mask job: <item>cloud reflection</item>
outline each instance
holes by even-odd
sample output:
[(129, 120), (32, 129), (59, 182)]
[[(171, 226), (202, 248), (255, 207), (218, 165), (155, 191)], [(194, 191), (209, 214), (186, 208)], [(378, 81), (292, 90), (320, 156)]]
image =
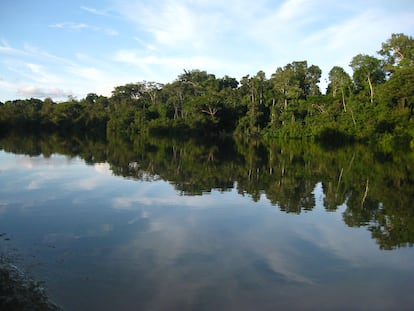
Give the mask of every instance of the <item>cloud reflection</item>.
[(288, 245), (292, 241), (289, 234), (280, 240), (286, 242), (280, 245), (271, 238), (276, 229), (274, 222), (265, 222), (249, 213), (243, 216), (250, 218), (251, 224), (231, 208), (227, 211), (215, 212), (210, 209), (189, 209), (185, 207), (171, 207), (172, 211), (154, 207), (145, 231), (138, 231), (135, 236), (118, 247), (112, 254), (113, 258), (128, 258), (128, 271), (136, 267), (140, 280), (153, 289), (146, 297), (140, 297), (146, 302), (147, 308), (157, 310), (179, 305), (184, 296), (196, 310), (204, 295), (211, 296), (210, 304), (215, 300), (221, 305), (236, 303), (238, 308), (245, 309), (244, 303), (253, 308), (253, 301), (249, 301), (249, 297), (265, 297), (275, 299), (281, 294), (274, 290), (294, 288), (298, 286), (308, 286), (314, 283), (313, 277), (308, 276), (298, 260), (294, 260), (294, 247)]
[(107, 177), (109, 177), (113, 175), (111, 170), (109, 164), (105, 162), (106, 163), (97, 163), (93, 165), (93, 171), (90, 171), (85, 174), (85, 178), (84, 176), (67, 183), (65, 186), (68, 190), (75, 191), (77, 190), (86, 191), (96, 190), (98, 188), (106, 185), (108, 181)]
[(117, 209), (126, 209), (132, 210), (142, 205), (149, 206), (182, 206), (200, 208), (221, 208), (228, 204), (237, 204), (237, 198), (232, 200), (224, 201), (218, 196), (214, 194), (205, 194), (201, 196), (180, 196), (176, 193), (161, 194), (163, 192), (156, 194), (147, 194), (143, 193), (139, 195), (117, 197), (112, 200), (113, 207)]
[(110, 168), (110, 167), (109, 163), (105, 162), (103, 163), (95, 163), (94, 166), (95, 171), (99, 173), (106, 174), (112, 176), (113, 174)]
[[(52, 157), (51, 163), (57, 167), (49, 171), (47, 161), (41, 158), (23, 159), (29, 169), (20, 171), (16, 162), (0, 175), (1, 181), (7, 181), (13, 173), (16, 181), (5, 185), (1, 190), (0, 207), (1, 220), (11, 228), (25, 233), (29, 251), (38, 241), (55, 246), (43, 250), (46, 263), (64, 257), (65, 265), (56, 267), (59, 286), (75, 297), (84, 285), (85, 293), (94, 293), (89, 297), (100, 302), (108, 300), (108, 309), (123, 309), (110, 307), (117, 293), (126, 306), (135, 306), (138, 300), (142, 309), (150, 310), (171, 309), (205, 309), (253, 310), (260, 306), (289, 306), (305, 309), (318, 309), (320, 302), (329, 299), (328, 307), (352, 306), (354, 310), (359, 302), (347, 301), (349, 292), (354, 297), (360, 297), (359, 291), (364, 288), (363, 297), (373, 302), (407, 271), (413, 271), (414, 263), (411, 249), (399, 250), (388, 253), (380, 252), (366, 230), (346, 227), (342, 219), (343, 206), (337, 212), (327, 213), (323, 207), (324, 195), (322, 185), (318, 183), (314, 189), (314, 209), (310, 213), (287, 214), (272, 206), (264, 196), (257, 202), (238, 194), (236, 190), (225, 192), (214, 191), (204, 196), (182, 196), (170, 183), (160, 180), (152, 182), (131, 180), (113, 176), (108, 164), (104, 163), (88, 166), (74, 158), (68, 166), (66, 157)], [(36, 209), (20, 216), (28, 222), (13, 222), (17, 206), (24, 206), (29, 201)], [(386, 272), (376, 277), (375, 281), (397, 276), (384, 283), (372, 281), (372, 273), (381, 271), (382, 266)], [(32, 190), (46, 189), (44, 191), (28, 191), (24, 199), (21, 184)], [(84, 283), (84, 274), (92, 276)], [(96, 295), (98, 287), (104, 294)], [(50, 204), (52, 194), (57, 199)], [(7, 214), (8, 205), (13, 205)]]

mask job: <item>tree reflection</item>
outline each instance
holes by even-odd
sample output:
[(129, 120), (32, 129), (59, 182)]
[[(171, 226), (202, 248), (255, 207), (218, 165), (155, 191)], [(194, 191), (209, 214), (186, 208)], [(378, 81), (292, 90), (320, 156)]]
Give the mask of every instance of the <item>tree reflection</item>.
[(412, 246), (414, 242), (414, 158), (413, 152), (399, 152), (384, 154), (361, 145), (348, 146), (337, 150), (325, 150), (318, 145), (301, 141), (293, 141), (268, 144), (252, 141), (247, 142), (234, 140), (229, 138), (212, 142), (158, 138), (154, 137), (137, 137), (132, 143), (112, 136), (107, 139), (88, 139), (76, 136), (64, 137), (60, 135), (36, 136), (12, 134), (0, 140), (0, 147), (6, 151), (34, 156), (43, 154), (46, 158), (55, 152), (72, 157), (78, 156), (88, 164), (108, 162), (113, 173), (123, 177), (140, 180), (162, 179), (168, 181), (183, 195), (200, 195), (214, 189), (220, 191), (228, 191), (235, 188), (239, 194), (250, 196), (255, 202), (264, 197), (283, 212), (299, 214), (304, 211), (311, 211), (315, 206), (314, 185), (321, 183), (324, 196), (323, 203), (326, 211), (336, 211), (339, 206), (345, 206), (342, 219), (349, 227), (364, 227), (369, 230), (381, 249), (389, 249)]

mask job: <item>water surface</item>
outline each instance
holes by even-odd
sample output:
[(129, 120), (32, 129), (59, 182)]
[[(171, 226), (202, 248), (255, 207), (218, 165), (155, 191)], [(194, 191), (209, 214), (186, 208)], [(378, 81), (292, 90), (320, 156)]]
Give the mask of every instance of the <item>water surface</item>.
[(412, 159), (391, 154), (375, 154), (356, 146), (340, 151), (327, 151), (313, 145), (302, 147), (286, 146), (204, 145), (191, 142), (137, 142), (128, 145), (83, 141), (79, 143), (49, 139), (22, 141), (18, 144), (3, 140), (0, 155), (0, 231), (4, 234), (0, 243), (2, 251), (15, 254), (18, 264), (44, 283), (53, 300), (68, 310), (365, 310), (409, 310), (414, 304), (413, 203)]

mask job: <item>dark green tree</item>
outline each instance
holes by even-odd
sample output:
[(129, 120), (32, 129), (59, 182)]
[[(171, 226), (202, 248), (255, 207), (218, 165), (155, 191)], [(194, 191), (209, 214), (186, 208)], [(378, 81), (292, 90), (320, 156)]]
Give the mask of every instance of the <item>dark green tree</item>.
[(353, 69), (353, 78), (357, 93), (358, 92), (367, 89), (366, 84), (368, 84), (369, 96), (372, 104), (374, 100), (374, 93), (375, 85), (385, 82), (385, 73), (381, 65), (381, 61), (373, 56), (359, 54), (353, 58), (349, 66)]
[(328, 93), (332, 94), (333, 97), (336, 97), (340, 92), (344, 112), (346, 112), (346, 103), (345, 99), (349, 94), (352, 86), (352, 82), (351, 78), (348, 73), (347, 74), (343, 68), (338, 66), (334, 66), (329, 73), (329, 78)]

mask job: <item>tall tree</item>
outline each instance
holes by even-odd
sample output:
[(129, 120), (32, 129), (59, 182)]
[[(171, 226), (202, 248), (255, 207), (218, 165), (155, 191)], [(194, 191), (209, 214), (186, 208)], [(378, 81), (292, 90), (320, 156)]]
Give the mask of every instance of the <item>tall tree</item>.
[(279, 67), (273, 75), (272, 73), (272, 79), (273, 85), (276, 90), (279, 94), (279, 98), (283, 101), (283, 109), (286, 109), (290, 100), (295, 100), (299, 99), (302, 94), (304, 93), (303, 89), (300, 84), (300, 79), (297, 78), (297, 74), (295, 68), (292, 64), (288, 64), (283, 68)]
[(399, 107), (403, 109), (409, 108), (411, 116), (414, 112), (414, 65), (409, 67), (401, 68), (397, 70), (383, 86), (382, 90), (384, 99), (387, 104), (393, 107)]
[(117, 86), (112, 92), (112, 97), (116, 97), (128, 99), (138, 99), (141, 97), (145, 87), (143, 83), (131, 83), (121, 86)]
[(154, 106), (158, 105), (157, 104), (157, 98), (158, 94), (163, 87), (164, 85), (160, 83), (156, 82), (151, 82), (153, 81), (147, 82), (148, 81), (143, 81), (143, 92), (144, 94), (149, 96), (151, 105)]
[(353, 58), (349, 66), (353, 69), (353, 79), (358, 92), (364, 89), (365, 82), (367, 82), (369, 87), (370, 100), (373, 104), (374, 96), (374, 85), (381, 83), (385, 81), (385, 74), (383, 69), (381, 65), (381, 61), (373, 56), (359, 54)]
[(308, 94), (307, 93), (307, 88), (308, 90), (307, 83), (307, 78), (308, 68), (307, 61), (295, 61), (290, 64), (288, 64), (292, 69), (294, 73), (294, 79), (296, 79), (298, 83), (299, 87), (302, 91), (300, 95), (300, 99), (305, 99)]
[(248, 127), (249, 131), (254, 132), (260, 129), (260, 122), (259, 120), (262, 114), (261, 110), (264, 104), (265, 99), (264, 95), (266, 87), (266, 82), (267, 80), (264, 71), (259, 71), (255, 76), (251, 77), (248, 75), (242, 78), (241, 83), (241, 90), (244, 94), (244, 100), (248, 109), (246, 117), (243, 121), (248, 123)]
[(386, 70), (391, 73), (396, 69), (394, 68), (412, 66), (414, 63), (414, 39), (410, 36), (401, 33), (395, 34), (395, 33), (384, 43), (382, 43), (382, 49), (378, 53), (384, 57), (385, 66)]
[(336, 97), (338, 92), (340, 92), (341, 93), (342, 101), (344, 112), (346, 112), (346, 108), (345, 97), (346, 92), (351, 86), (351, 79), (349, 75), (343, 68), (338, 66), (335, 66), (330, 70), (329, 75), (329, 80), (330, 82), (329, 87), (329, 91), (333, 93), (331, 94), (335, 97)]
[(320, 82), (321, 74), (322, 76), (322, 71), (319, 66), (313, 65), (311, 65), (311, 66), (307, 68), (305, 80), (305, 94), (308, 96), (313, 96), (320, 95), (321, 93), (318, 84)]

